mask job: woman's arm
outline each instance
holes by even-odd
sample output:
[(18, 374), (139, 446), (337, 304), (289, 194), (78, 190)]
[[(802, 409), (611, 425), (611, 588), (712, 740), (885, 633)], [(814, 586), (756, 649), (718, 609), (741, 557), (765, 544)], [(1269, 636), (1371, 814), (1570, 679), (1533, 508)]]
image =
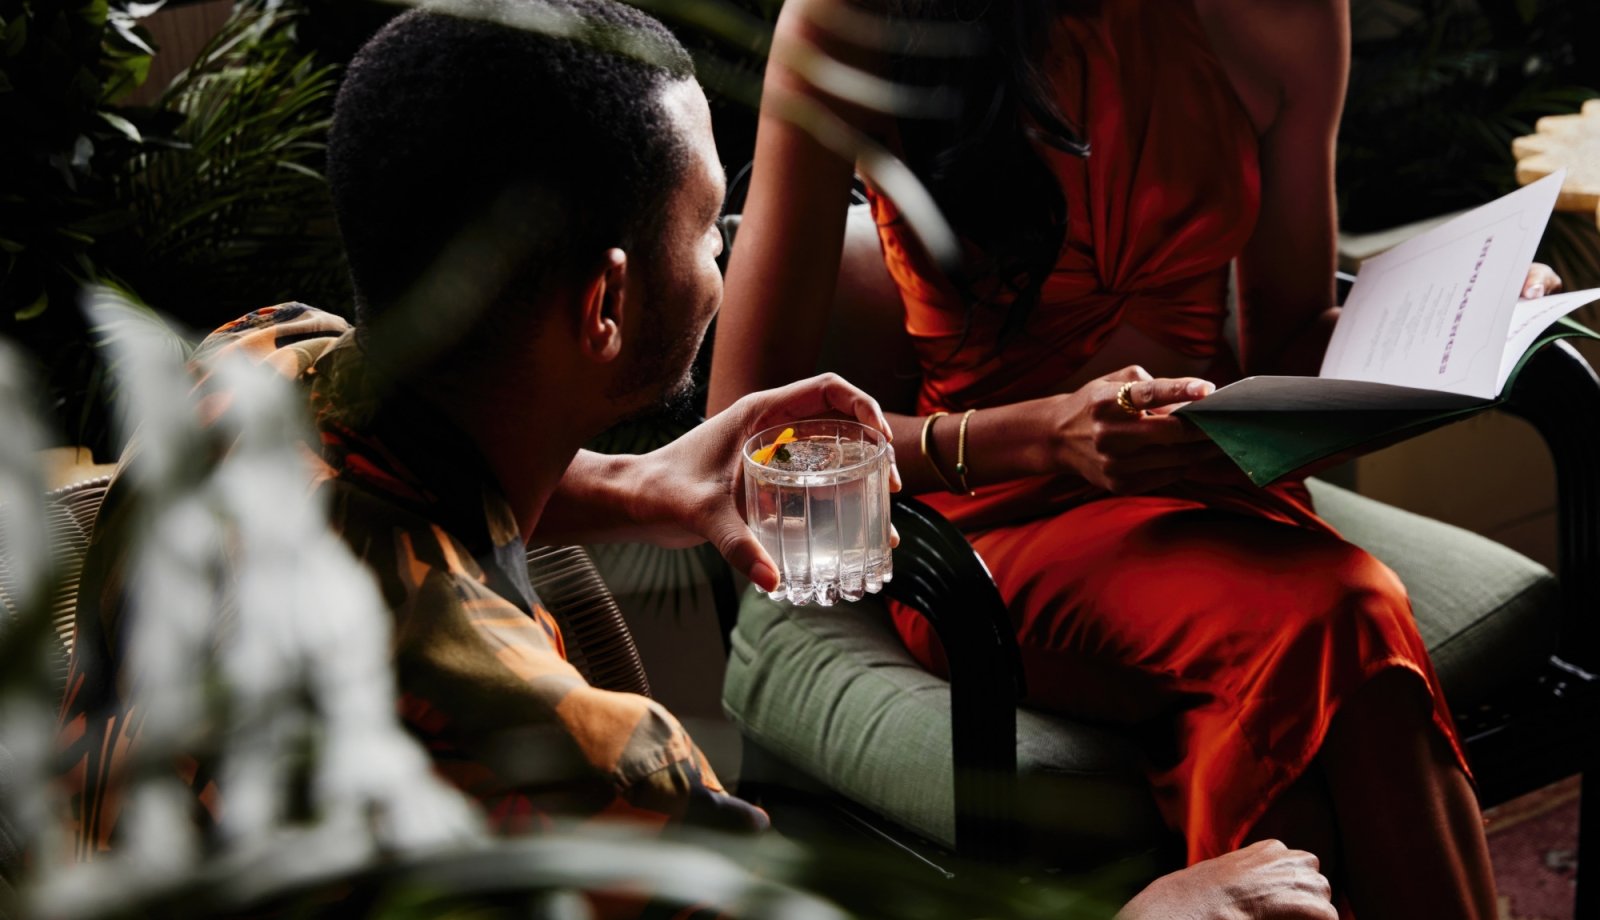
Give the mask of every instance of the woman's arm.
[[(1276, 113), (1260, 138), (1261, 208), (1256, 230), (1239, 259), (1240, 360), (1246, 374), (1316, 375), (1339, 314), (1332, 286), (1337, 257), (1337, 223), (1334, 184), (1335, 143), (1347, 83), (1350, 49), (1348, 0), (1299, 0), (1289, 3), (1261, 0), (1212, 0), (1228, 7), (1214, 21), (1225, 23), (1225, 35), (1215, 36), (1225, 57), (1255, 61), (1252, 71), (1277, 99)], [(1523, 297), (1535, 297), (1561, 290), (1562, 280), (1547, 266), (1535, 262), (1524, 283)]]
[[(767, 75), (750, 191), (728, 271), (723, 311), (718, 321), (708, 412), (715, 413), (745, 394), (812, 374), (820, 355), (839, 271), (853, 164), (786, 115), (783, 101), (796, 99), (822, 107), (834, 118), (869, 137), (884, 137), (888, 119), (816, 90), (784, 63), (817, 49), (869, 74), (882, 75), (888, 70), (881, 55), (842, 40), (817, 24), (841, 7), (854, 8), (845, 0), (790, 0), (780, 16)], [(968, 424), (969, 487), (1070, 470), (1112, 491), (1144, 491), (1176, 480), (1192, 464), (1216, 456), (1216, 450), (1196, 430), (1162, 411), (1137, 419), (1116, 406), (1115, 395), (1125, 381), (1136, 384), (1129, 395), (1138, 408), (1156, 410), (1205, 395), (1211, 384), (1189, 378), (1154, 380), (1140, 368), (1128, 368), (1090, 382), (1072, 393), (982, 410)], [(926, 459), (919, 448), (926, 419), (893, 413), (888, 417), (907, 490), (929, 492), (959, 481), (956, 468), (961, 418), (953, 415), (933, 424)]]
[(1276, 111), (1260, 136), (1261, 207), (1255, 232), (1238, 260), (1240, 362), (1246, 374), (1316, 374), (1337, 314), (1334, 292), (1337, 234), (1334, 177), (1335, 142), (1345, 91), (1350, 55), (1349, 18), (1347, 0), (1296, 0), (1290, 3), (1235, 0), (1226, 18), (1230, 45), (1218, 45), (1222, 53), (1256, 61), (1262, 85), (1276, 97)]
[(819, 24), (831, 8), (846, 5), (846, 0), (789, 0), (779, 16), (766, 75), (755, 148), (755, 162), (740, 228), (726, 275), (724, 303), (718, 319), (707, 412), (714, 415), (743, 395), (811, 375), (820, 352), (838, 269), (854, 163), (821, 142), (793, 119), (792, 104), (810, 105), (855, 131), (882, 132), (881, 118), (820, 91), (784, 62), (819, 51), (866, 71), (881, 73), (886, 69), (882, 57), (843, 41)]
[[(1163, 466), (1187, 462), (1205, 449), (1184, 447), (1192, 433), (1175, 420), (1153, 417), (1135, 421), (1114, 404), (1116, 392), (1124, 381), (1149, 379), (1129, 367), (1096, 380), (1086, 380), (1077, 392), (1012, 405), (985, 408), (971, 417), (968, 433), (969, 488), (1072, 468), (1103, 487), (1134, 491), (1170, 480), (1176, 471)], [(905, 328), (899, 290), (885, 266), (877, 230), (864, 208), (851, 208), (822, 358), (824, 370), (835, 372), (867, 390), (885, 408), (895, 435), (898, 461), (908, 489), (916, 493), (938, 490), (961, 481), (955, 467), (959, 451), (960, 412), (938, 420), (929, 429), (928, 456), (922, 456), (920, 437), (927, 418), (905, 414), (914, 404), (919, 366)], [(1136, 384), (1129, 397), (1140, 407), (1153, 407), (1166, 397), (1188, 400), (1177, 393), (1192, 379), (1164, 384)], [(1132, 454), (1153, 448), (1153, 453), (1137, 457)], [(1161, 449), (1175, 443), (1177, 450)]]

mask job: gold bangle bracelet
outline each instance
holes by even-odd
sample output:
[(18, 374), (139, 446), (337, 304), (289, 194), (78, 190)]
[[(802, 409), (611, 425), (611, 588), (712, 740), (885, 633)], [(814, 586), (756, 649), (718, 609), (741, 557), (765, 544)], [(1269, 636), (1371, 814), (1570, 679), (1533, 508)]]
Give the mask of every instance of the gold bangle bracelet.
[(920, 441), (921, 454), (948, 491), (955, 492), (955, 488), (939, 467), (929, 450), (930, 433), (935, 422), (949, 413), (942, 411), (938, 411), (929, 415), (924, 422), (921, 432)]
[(967, 477), (970, 469), (966, 461), (967, 434), (970, 420), (977, 410), (969, 409), (964, 413), (959, 427), (956, 472), (961, 484), (961, 491), (966, 493), (970, 497), (976, 495), (968, 486)]

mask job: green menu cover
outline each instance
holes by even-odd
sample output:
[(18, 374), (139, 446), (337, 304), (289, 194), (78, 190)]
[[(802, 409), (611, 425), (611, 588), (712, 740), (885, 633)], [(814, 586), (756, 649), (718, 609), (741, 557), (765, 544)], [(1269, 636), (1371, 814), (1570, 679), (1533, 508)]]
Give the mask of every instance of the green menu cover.
[(1183, 414), (1217, 444), (1257, 485), (1263, 486), (1364, 454), (1489, 409), (1503, 402), (1526, 362), (1537, 350), (1558, 339), (1577, 337), (1600, 339), (1600, 335), (1564, 317), (1544, 332), (1523, 354), (1498, 396), (1467, 407), (1393, 410), (1371, 409), (1312, 411), (1277, 410), (1247, 410), (1196, 412)]

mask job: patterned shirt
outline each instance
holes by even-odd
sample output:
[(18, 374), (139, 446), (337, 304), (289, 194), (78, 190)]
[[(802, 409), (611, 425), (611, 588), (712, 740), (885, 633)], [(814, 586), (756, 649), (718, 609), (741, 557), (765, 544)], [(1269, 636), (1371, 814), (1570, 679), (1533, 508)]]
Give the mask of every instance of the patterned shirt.
[[(321, 489), (328, 490), (332, 525), (371, 570), (394, 617), (393, 645), (402, 720), (429, 751), (440, 774), (482, 804), (496, 830), (515, 833), (541, 827), (551, 815), (625, 816), (657, 824), (679, 819), (730, 829), (764, 829), (765, 812), (727, 794), (676, 718), (648, 697), (595, 689), (567, 662), (557, 620), (543, 607), (528, 580), (524, 547), (516, 521), (491, 472), (465, 435), (415, 397), (376, 398), (356, 336), (343, 320), (297, 303), (253, 312), (210, 335), (194, 357), (198, 375), (223, 352), (243, 352), (304, 385), (320, 439), (315, 462)], [(74, 655), (63, 712), (63, 737), (75, 774), (80, 858), (108, 848), (116, 818), (115, 779), (139, 720), (114, 700), (116, 629), (120, 598), (113, 523), (127, 515), (115, 480), (85, 564)], [(192, 764), (184, 772), (203, 804), (215, 803), (218, 793), (206, 771)], [(210, 394), (202, 411), (225, 411), (226, 395)]]

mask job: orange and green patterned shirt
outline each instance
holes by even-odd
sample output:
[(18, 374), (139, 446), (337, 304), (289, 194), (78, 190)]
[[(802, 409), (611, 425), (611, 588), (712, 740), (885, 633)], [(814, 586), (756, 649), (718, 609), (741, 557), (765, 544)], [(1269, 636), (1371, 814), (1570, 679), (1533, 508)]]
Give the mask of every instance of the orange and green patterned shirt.
[[(320, 436), (314, 467), (328, 498), (332, 525), (372, 572), (394, 617), (393, 649), (403, 722), (428, 750), (439, 773), (481, 803), (495, 829), (511, 833), (537, 829), (553, 815), (624, 816), (657, 824), (679, 820), (732, 829), (764, 829), (766, 813), (726, 793), (700, 752), (671, 713), (649, 698), (590, 687), (566, 659), (560, 629), (528, 583), (524, 546), (512, 513), (485, 463), (464, 435), (417, 398), (374, 398), (361, 348), (344, 320), (297, 303), (253, 312), (210, 335), (193, 359), (203, 387), (207, 364), (223, 352), (243, 352), (303, 384)], [(107, 497), (85, 565), (72, 666), (63, 711), (63, 741), (70, 764), (80, 859), (110, 847), (118, 811), (117, 776), (137, 736), (139, 717), (115, 698), (120, 596), (117, 522), (127, 518), (118, 478)], [(184, 775), (208, 809), (227, 799), (203, 765), (189, 764)], [(212, 393), (201, 404), (204, 411), (226, 411), (226, 395)]]

